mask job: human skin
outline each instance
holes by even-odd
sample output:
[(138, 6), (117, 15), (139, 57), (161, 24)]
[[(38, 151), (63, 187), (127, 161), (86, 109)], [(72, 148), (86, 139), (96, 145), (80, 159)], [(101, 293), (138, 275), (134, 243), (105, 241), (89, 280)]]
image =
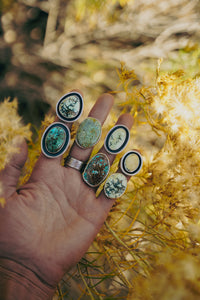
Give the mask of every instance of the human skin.
[[(28, 182), (23, 186), (16, 190), (17, 183), (23, 166), (27, 158), (27, 146), (24, 141), (20, 146), (20, 152), (15, 155), (7, 166), (0, 174), (0, 180), (3, 184), (6, 203), (5, 207), (0, 209), (0, 300), (51, 299), (58, 283), (66, 272), (79, 261), (89, 247), (105, 220), (113, 204), (113, 200), (107, 198), (102, 191), (97, 198), (95, 194), (96, 189), (88, 186), (82, 179), (81, 173), (73, 168), (61, 166), (60, 158), (48, 159), (41, 153)], [(113, 104), (114, 100), (110, 94), (102, 94), (90, 111), (89, 116), (96, 118), (103, 124)], [(93, 149), (81, 149), (75, 143), (71, 149), (70, 155), (82, 161), (87, 161)], [(133, 119), (128, 113), (119, 117), (117, 124), (123, 124), (129, 128), (133, 125)], [(111, 154), (107, 154), (111, 164), (116, 156)], [(100, 152), (107, 153), (103, 147)], [(72, 124), (66, 123), (70, 128)]]

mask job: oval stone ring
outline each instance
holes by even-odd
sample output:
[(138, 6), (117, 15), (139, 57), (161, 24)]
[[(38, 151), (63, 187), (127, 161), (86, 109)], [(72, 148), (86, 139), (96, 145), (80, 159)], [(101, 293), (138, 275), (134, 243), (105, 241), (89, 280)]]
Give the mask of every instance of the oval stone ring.
[(78, 130), (77, 131), (75, 140), (77, 145), (81, 148), (84, 149), (93, 147), (96, 143), (97, 144), (101, 136), (102, 131), (101, 126), (101, 124), (99, 120), (95, 118), (89, 117), (87, 117), (79, 126)]
[(66, 122), (73, 122), (78, 119), (81, 115), (83, 110), (83, 99), (81, 95), (77, 92), (70, 92), (61, 97), (61, 98), (58, 102), (56, 108), (56, 113), (59, 119)]
[(55, 122), (46, 128), (45, 132), (43, 134), (41, 141), (41, 148), (44, 155), (49, 158), (54, 158), (59, 156), (63, 154), (66, 150), (69, 144), (70, 140), (70, 132), (68, 128), (65, 124), (57, 122)]
[(143, 163), (142, 157), (140, 153), (139, 152), (135, 150), (131, 150), (124, 154), (120, 161), (120, 168), (122, 172), (126, 175), (131, 176), (135, 175), (141, 170)]
[(130, 136), (129, 130), (125, 125), (119, 124), (117, 125), (115, 125), (108, 133), (105, 139), (104, 146), (107, 152), (111, 154), (116, 154), (121, 152), (126, 146), (129, 140)]

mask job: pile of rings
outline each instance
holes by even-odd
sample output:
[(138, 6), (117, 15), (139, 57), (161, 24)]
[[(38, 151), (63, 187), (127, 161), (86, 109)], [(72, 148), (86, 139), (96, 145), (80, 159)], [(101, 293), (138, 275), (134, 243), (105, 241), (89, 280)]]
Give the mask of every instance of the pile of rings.
[[(74, 158), (69, 155), (65, 158), (64, 166), (73, 168), (81, 172), (84, 182), (91, 187), (97, 187), (105, 181), (104, 188), (104, 192), (107, 197), (111, 199), (115, 199), (121, 197), (125, 192), (127, 185), (127, 176), (132, 176), (137, 174), (141, 170), (143, 162), (141, 154), (136, 150), (131, 150), (124, 154), (120, 161), (120, 168), (121, 172), (114, 173), (108, 177), (110, 169), (110, 164), (107, 155), (103, 153), (98, 153), (94, 156), (86, 163)], [(46, 128), (41, 140), (41, 148), (44, 155), (49, 158), (55, 158), (62, 155), (68, 148), (70, 141), (70, 129), (61, 121), (68, 122), (73, 122), (79, 119), (82, 113), (84, 104), (83, 101), (83, 97), (77, 92), (70, 92), (61, 97), (56, 106), (56, 113), (61, 122), (55, 122)], [(84, 149), (90, 148), (97, 144), (101, 136), (101, 122), (95, 118), (89, 117), (79, 124), (75, 139), (76, 144), (81, 148)], [(119, 124), (114, 126), (108, 133), (104, 142), (104, 147), (107, 153), (112, 154), (119, 154), (126, 146), (130, 137), (129, 129), (124, 125)]]

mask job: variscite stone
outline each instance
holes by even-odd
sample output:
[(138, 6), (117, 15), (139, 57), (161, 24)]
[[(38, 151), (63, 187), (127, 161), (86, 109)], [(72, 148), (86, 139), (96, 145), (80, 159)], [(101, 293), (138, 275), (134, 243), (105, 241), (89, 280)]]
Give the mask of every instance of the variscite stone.
[(67, 148), (69, 144), (70, 139), (70, 135), (68, 127), (61, 123), (56, 122), (56, 123), (51, 124), (45, 131), (42, 137), (41, 143), (41, 147), (43, 152), (46, 156), (51, 158), (54, 157), (60, 156)]
[(138, 173), (140, 170), (142, 166), (142, 159), (141, 154), (137, 151), (133, 150), (126, 153), (125, 153), (120, 162), (120, 167), (123, 173), (127, 175), (132, 176)]
[(99, 141), (101, 134), (101, 124), (97, 119), (90, 117), (88, 117), (81, 123), (77, 131), (76, 138), (76, 143), (82, 148), (89, 148), (93, 146)]
[(127, 127), (123, 125), (116, 125), (109, 131), (106, 137), (104, 145), (106, 150), (110, 153), (115, 154), (120, 152), (124, 149), (127, 144), (129, 140), (129, 135), (130, 137), (129, 131)]
[(125, 176), (123, 174), (119, 173), (115, 173), (108, 177), (108, 178), (105, 183), (104, 188), (104, 192), (107, 197), (112, 199), (116, 199), (122, 196), (124, 193), (126, 189), (127, 185), (127, 180)]
[(99, 185), (104, 181), (108, 174), (110, 169), (110, 166), (109, 161), (106, 155), (102, 153), (98, 153), (89, 161), (83, 173), (83, 178), (86, 183), (90, 186), (94, 187)]
[(80, 116), (83, 110), (83, 100), (82, 96), (78, 93), (74, 92), (72, 92), (65, 95), (58, 101), (56, 109), (57, 116), (62, 120), (70, 122), (72, 122), (78, 119)]

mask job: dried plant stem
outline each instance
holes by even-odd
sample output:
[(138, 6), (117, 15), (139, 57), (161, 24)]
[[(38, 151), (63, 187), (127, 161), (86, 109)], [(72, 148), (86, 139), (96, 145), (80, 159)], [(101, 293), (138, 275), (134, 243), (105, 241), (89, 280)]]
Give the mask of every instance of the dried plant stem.
[(44, 46), (46, 46), (54, 40), (56, 29), (56, 25), (59, 11), (60, 1), (61, 0), (49, 0), (49, 13), (47, 23), (45, 36), (44, 41)]
[(145, 267), (144, 269), (144, 265), (148, 265), (149, 268), (151, 266), (146, 262), (140, 259), (138, 259), (137, 255), (134, 254), (132, 250), (129, 249), (129, 248), (120, 238), (111, 228), (105, 220), (105, 224), (107, 228), (120, 244), (127, 249), (127, 250), (131, 255), (137, 262), (139, 264), (146, 274), (147, 276), (149, 273), (146, 269)]
[(82, 280), (83, 281), (88, 292), (91, 299), (94, 300), (95, 300), (87, 283), (81, 271), (79, 264), (77, 264), (77, 267)]
[(64, 299), (63, 296), (60, 286), (60, 284), (57, 285), (57, 290), (59, 295), (59, 299), (62, 300)]

